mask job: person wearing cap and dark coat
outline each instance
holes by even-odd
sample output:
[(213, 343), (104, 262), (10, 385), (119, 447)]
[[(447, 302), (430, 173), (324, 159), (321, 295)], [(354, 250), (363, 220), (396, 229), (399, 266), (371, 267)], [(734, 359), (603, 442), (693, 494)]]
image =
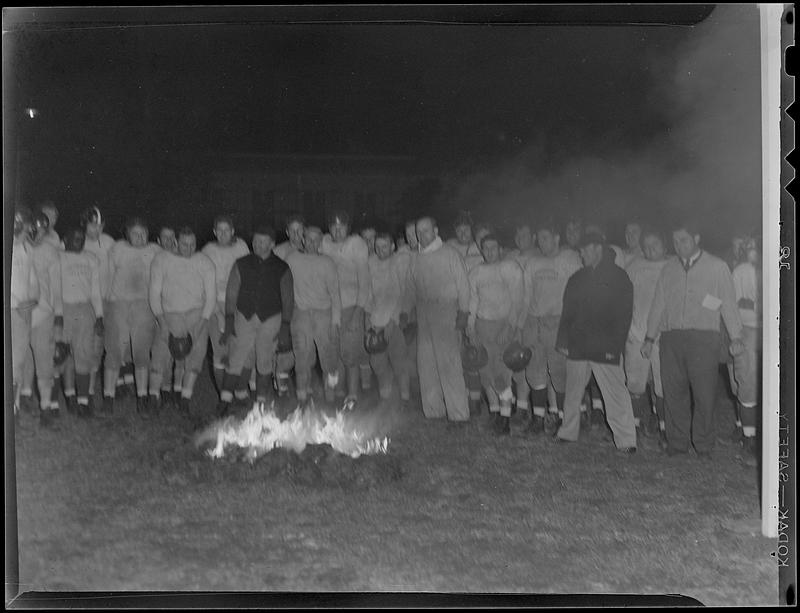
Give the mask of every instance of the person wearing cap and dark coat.
[(221, 415), (227, 413), (233, 400), (233, 392), (249, 355), (254, 351), (256, 363), (256, 397), (258, 402), (266, 402), (268, 390), (272, 387), (273, 363), (277, 345), (287, 346), (291, 344), (291, 323), (294, 306), (293, 277), (288, 264), (273, 253), (275, 242), (275, 231), (270, 226), (256, 227), (253, 236), (252, 253), (237, 259), (230, 271), (225, 297), (225, 328), (221, 341), (230, 340), (229, 363), (224, 377), (218, 410)]
[(580, 407), (586, 385), (594, 373), (604, 400), (607, 420), (612, 430), (615, 444), (618, 450), (624, 453), (636, 452), (636, 432), (631, 400), (626, 387), (622, 360), (633, 312), (633, 287), (627, 273), (614, 262), (615, 254), (606, 244), (603, 235), (588, 231), (580, 241), (580, 253), (584, 267), (571, 276), (564, 291), (563, 308), (556, 343), (556, 349), (567, 356), (566, 390), (563, 422), (556, 434), (558, 442), (569, 442), (578, 440), (580, 425)]

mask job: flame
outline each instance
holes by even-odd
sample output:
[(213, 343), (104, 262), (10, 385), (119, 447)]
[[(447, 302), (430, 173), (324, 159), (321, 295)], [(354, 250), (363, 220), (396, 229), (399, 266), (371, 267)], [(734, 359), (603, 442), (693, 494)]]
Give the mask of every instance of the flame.
[(283, 421), (276, 415), (273, 401), (268, 410), (264, 402), (256, 402), (248, 414), (242, 420), (231, 417), (214, 423), (195, 437), (195, 445), (200, 446), (206, 443), (212, 443), (213, 447), (205, 452), (214, 459), (224, 457), (226, 447), (231, 446), (247, 449), (246, 458), (252, 461), (275, 448), (288, 448), (300, 454), (308, 444), (328, 444), (337, 451), (353, 458), (366, 454), (387, 453), (389, 437), (376, 437), (359, 428), (357, 419), (350, 413), (352, 406), (347, 404), (332, 417), (314, 408), (313, 403), (305, 409), (298, 408)]

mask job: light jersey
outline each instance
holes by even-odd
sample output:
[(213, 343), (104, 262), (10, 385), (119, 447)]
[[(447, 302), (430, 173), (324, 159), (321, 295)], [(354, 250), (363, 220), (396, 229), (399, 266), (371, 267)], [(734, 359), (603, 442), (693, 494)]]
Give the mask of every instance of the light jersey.
[(331, 309), (333, 323), (337, 325), (341, 322), (341, 301), (338, 276), (335, 263), (328, 256), (304, 253), (299, 251), (288, 254), (286, 262), (292, 274), (294, 291), (294, 301), (295, 307), (301, 310), (316, 309), (320, 310)]
[(273, 249), (273, 253), (282, 260), (287, 261), (287, 257), (291, 254), (300, 250), (291, 244), (288, 240), (278, 245)]
[(732, 274), (734, 285), (736, 300), (745, 299), (752, 301), (754, 305), (754, 309), (738, 307), (743, 326), (754, 327), (762, 327), (762, 310), (761, 277), (760, 272), (751, 262), (744, 262), (736, 266)]
[(21, 304), (36, 298), (39, 292), (38, 287), (38, 280), (31, 253), (31, 245), (24, 241), (14, 241), (12, 248), (10, 307), (15, 309)]
[(103, 300), (107, 300), (110, 288), (110, 273), (108, 255), (115, 242), (113, 238), (107, 234), (103, 233), (96, 239), (91, 239), (86, 236), (84, 250), (93, 254), (97, 257), (99, 265), (100, 290)]
[(668, 257), (658, 261), (653, 261), (640, 257), (634, 259), (626, 270), (633, 286), (633, 312), (629, 336), (639, 341), (643, 341), (647, 331), (647, 319), (653, 300), (657, 283), (664, 265), (669, 261)]
[(469, 272), (468, 276), (470, 287), (470, 316), (492, 321), (504, 320), (509, 319), (513, 326), (517, 327), (521, 325), (520, 318), (523, 312), (523, 272), (519, 264), (512, 260), (502, 260), (492, 264), (487, 263), (479, 264)]
[(615, 259), (615, 263), (624, 269), (626, 269), (636, 260), (642, 258), (643, 260), (644, 255), (640, 247), (639, 249), (633, 250), (627, 250), (621, 251), (622, 255), (620, 259), (622, 263), (616, 261), (616, 256)]
[(91, 303), (94, 309), (96, 317), (103, 317), (102, 301), (99, 280), (100, 263), (96, 255), (89, 251), (85, 250), (79, 253), (63, 251), (59, 253), (60, 257), (62, 280), (62, 298), (64, 304), (72, 304)]
[(121, 240), (116, 242), (109, 253), (110, 281), (109, 301), (124, 301), (147, 300), (149, 295), (149, 286), (151, 263), (156, 256), (163, 250), (154, 243), (150, 243), (140, 248), (133, 248), (127, 240)]
[(551, 257), (541, 255), (529, 259), (525, 266), (524, 275), (524, 306), (527, 314), (535, 317), (552, 316), (559, 316), (562, 311), (564, 292), (568, 278), (582, 267), (581, 259), (576, 252), (571, 249), (563, 249)]
[(245, 242), (239, 238), (235, 238), (231, 245), (226, 247), (219, 246), (217, 242), (211, 242), (206, 244), (200, 252), (207, 256), (213, 263), (215, 269), (216, 287), (216, 301), (224, 304), (228, 280), (231, 270), (236, 260), (249, 254), (250, 250)]
[(407, 254), (394, 254), (382, 261), (377, 255), (370, 256), (369, 263), (371, 286), (370, 296), (366, 310), (370, 313), (370, 324), (377, 327), (385, 327), (391, 321), (398, 323), (403, 304), (403, 296), (405, 288), (405, 279), (410, 261)]
[(60, 237), (56, 231), (52, 229), (49, 229), (43, 240), (45, 243), (49, 244), (59, 250), (64, 250), (64, 246), (62, 241)]
[(524, 270), (525, 265), (530, 258), (542, 255), (540, 251), (537, 247), (533, 247), (522, 252), (519, 248), (512, 249), (505, 254), (503, 259), (514, 261), (520, 266), (521, 270)]
[(367, 244), (360, 236), (352, 235), (340, 243), (335, 243), (329, 234), (325, 234), (321, 246), (321, 254), (329, 256), (336, 265), (339, 281), (342, 309), (354, 306), (365, 307), (370, 291), (368, 258), (369, 254)]
[(439, 306), (447, 308), (455, 306), (459, 310), (466, 312), (469, 307), (469, 285), (466, 268), (464, 261), (455, 249), (442, 243), (441, 239), (437, 237), (430, 245), (412, 258), (407, 281), (407, 291), (404, 299), (406, 306), (403, 310), (407, 312), (414, 303), (432, 308)]
[(30, 247), (30, 251), (39, 286), (39, 300), (32, 313), (32, 326), (37, 326), (51, 314), (63, 315), (61, 268), (60, 250), (47, 242), (43, 242), (38, 245)]
[(451, 238), (445, 243), (449, 246), (456, 250), (463, 259), (468, 272), (477, 265), (484, 262), (484, 259), (477, 244), (473, 241), (472, 241), (466, 246), (462, 244), (455, 238)]
[(188, 258), (162, 250), (154, 259), (151, 265), (150, 286), (150, 306), (156, 317), (166, 312), (173, 313), (182, 313), (198, 308), (202, 308), (202, 317), (206, 319), (210, 317), (216, 306), (215, 268), (211, 260), (205, 254), (197, 252)]

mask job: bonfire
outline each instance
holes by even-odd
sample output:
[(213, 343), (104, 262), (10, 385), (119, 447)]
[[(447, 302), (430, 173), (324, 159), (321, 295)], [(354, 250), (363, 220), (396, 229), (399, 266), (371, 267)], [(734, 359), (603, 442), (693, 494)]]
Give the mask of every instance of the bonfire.
[(290, 449), (299, 454), (310, 444), (328, 444), (336, 451), (354, 458), (364, 455), (386, 453), (389, 441), (388, 437), (378, 437), (375, 423), (353, 413), (351, 405), (346, 404), (332, 416), (314, 407), (313, 402), (304, 408), (297, 407), (285, 420), (276, 415), (274, 401), (268, 406), (262, 402), (256, 402), (244, 418), (229, 417), (216, 421), (195, 436), (195, 443), (197, 447), (210, 446), (205, 453), (215, 459), (224, 457), (226, 450), (233, 448), (244, 451), (245, 458), (252, 461), (276, 448)]

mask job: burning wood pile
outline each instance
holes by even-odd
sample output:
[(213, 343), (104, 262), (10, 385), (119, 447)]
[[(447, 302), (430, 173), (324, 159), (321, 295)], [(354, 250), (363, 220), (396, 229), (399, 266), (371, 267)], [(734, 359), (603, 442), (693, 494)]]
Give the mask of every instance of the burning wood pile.
[(200, 432), (195, 437), (195, 445), (199, 448), (207, 447), (206, 452), (212, 459), (222, 458), (232, 447), (238, 455), (244, 450), (244, 458), (251, 462), (276, 448), (288, 449), (300, 454), (309, 445), (329, 445), (337, 452), (354, 458), (387, 452), (389, 437), (379, 437), (375, 422), (355, 414), (347, 404), (332, 416), (310, 405), (304, 409), (298, 408), (285, 419), (281, 419), (276, 413), (274, 404), (256, 403), (244, 418), (229, 417), (215, 422)]

